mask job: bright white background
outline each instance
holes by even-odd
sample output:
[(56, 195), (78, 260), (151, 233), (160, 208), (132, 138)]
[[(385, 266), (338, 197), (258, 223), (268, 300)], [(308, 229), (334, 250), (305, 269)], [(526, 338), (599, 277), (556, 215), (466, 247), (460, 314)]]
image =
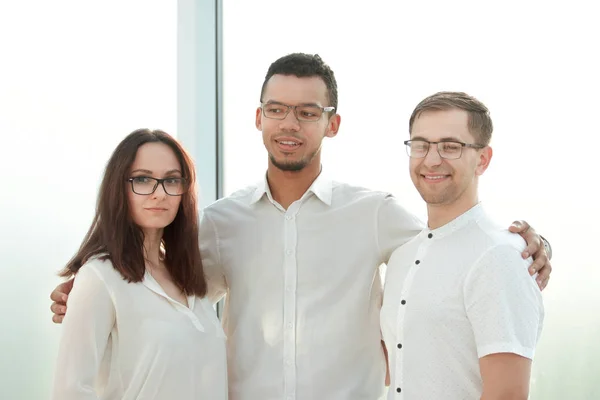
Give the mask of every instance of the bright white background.
[[(595, 381), (600, 374), (599, 273), (596, 227), (600, 224), (595, 195), (600, 130), (597, 123), (600, 63), (595, 58), (600, 31), (590, 2), (505, 2), (492, 5), (481, 2), (405, 2), (376, 0), (364, 3), (306, 0), (302, 2), (224, 0), (225, 193), (262, 178), (267, 162), (261, 139), (253, 124), (262, 80), (271, 61), (294, 50), (320, 54), (333, 68), (339, 81), (341, 134), (324, 144), (324, 166), (338, 179), (395, 193), (411, 211), (424, 216), (424, 208), (407, 175), (407, 161), (401, 142), (406, 139), (409, 113), (422, 98), (439, 90), (464, 90), (486, 102), (496, 125), (493, 142), (495, 154), (491, 167), (482, 179), (481, 197), (502, 220), (525, 218), (550, 239), (555, 251), (552, 283), (544, 293), (547, 315), (534, 371), (533, 399), (592, 399), (600, 396)], [(39, 400), (47, 399), (61, 329), (50, 322), (48, 294), (59, 281), (55, 273), (76, 250), (91, 221), (99, 179), (112, 149), (127, 133), (139, 127), (161, 128), (174, 133), (177, 121), (176, 96), (177, 3), (171, 0), (108, 0), (102, 1), (0, 1), (0, 167), (4, 183), (0, 198), (0, 399)]]
[(422, 98), (441, 90), (463, 90), (481, 99), (491, 110), (495, 128), (492, 144), (495, 151), (491, 166), (481, 180), (480, 197), (501, 222), (524, 218), (551, 240), (554, 250), (552, 280), (545, 293), (546, 320), (534, 367), (532, 399), (600, 399), (597, 379), (600, 375), (600, 302), (597, 228), (599, 224), (597, 170), (600, 153), (600, 131), (597, 120), (600, 89), (598, 51), (600, 28), (591, 1), (516, 1), (500, 2), (430, 1), (408, 2), (375, 0), (366, 2), (304, 0), (300, 2), (284, 2), (276, 0), (224, 1), (224, 58), (225, 194), (263, 178), (267, 159), (259, 132), (254, 129), (254, 117), (264, 76), (271, 62), (290, 52), (318, 53), (333, 68), (339, 84), (339, 112), (343, 119), (339, 136), (324, 143), (324, 168), (338, 179), (393, 193), (411, 210), (422, 217), (426, 211), (407, 174), (407, 160), (402, 142), (408, 138), (408, 119), (414, 107)]
[(0, 400), (48, 400), (61, 328), (51, 322), (49, 293), (59, 281), (56, 273), (76, 251), (92, 220), (98, 186), (106, 162), (118, 142), (133, 130), (142, 127), (159, 128), (175, 133), (176, 122), (176, 96), (177, 2), (139, 0), (90, 2), (77, 0), (37, 1), (1, 1), (0, 6), (0, 167), (3, 183), (0, 190)]

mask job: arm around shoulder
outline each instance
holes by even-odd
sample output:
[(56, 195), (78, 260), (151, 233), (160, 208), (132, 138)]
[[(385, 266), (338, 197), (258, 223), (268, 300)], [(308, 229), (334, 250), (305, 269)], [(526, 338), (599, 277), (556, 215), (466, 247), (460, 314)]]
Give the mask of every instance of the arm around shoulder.
[(387, 263), (392, 252), (402, 245), (414, 238), (425, 228), (425, 224), (418, 218), (403, 207), (394, 196), (388, 194), (381, 203), (377, 211), (377, 225), (378, 245), (382, 255), (383, 261)]

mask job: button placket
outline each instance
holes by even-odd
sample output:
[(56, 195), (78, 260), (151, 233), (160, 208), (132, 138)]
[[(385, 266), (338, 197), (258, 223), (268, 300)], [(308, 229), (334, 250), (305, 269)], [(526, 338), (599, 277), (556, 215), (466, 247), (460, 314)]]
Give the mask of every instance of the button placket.
[(397, 343), (395, 353), (396, 362), (395, 375), (396, 378), (395, 383), (397, 396), (398, 400), (403, 398), (402, 390), (403, 384), (403, 355), (405, 343), (404, 334), (404, 321), (406, 316), (408, 299), (410, 296), (410, 290), (415, 276), (422, 267), (421, 264), (426, 252), (429, 242), (426, 241), (421, 243), (416, 253), (414, 262), (410, 268), (405, 279), (400, 295), (400, 303), (398, 307), (397, 325)]
[(284, 340), (283, 347), (284, 391), (286, 398), (294, 398), (296, 389), (296, 328), (295, 324), (296, 318), (296, 298), (297, 276), (297, 256), (296, 252), (297, 244), (297, 227), (296, 214), (300, 206), (300, 202), (294, 202), (288, 209), (284, 215), (284, 290), (283, 294), (284, 298), (284, 312), (283, 325), (284, 329), (283, 334)]

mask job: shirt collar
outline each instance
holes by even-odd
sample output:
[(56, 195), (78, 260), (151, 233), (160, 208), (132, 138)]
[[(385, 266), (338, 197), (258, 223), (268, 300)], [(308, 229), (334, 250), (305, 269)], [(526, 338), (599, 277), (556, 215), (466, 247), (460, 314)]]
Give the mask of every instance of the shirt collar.
[[(479, 220), (479, 219), (486, 214), (483, 207), (480, 202), (470, 209), (453, 220), (446, 224), (438, 228), (432, 230), (428, 228), (424, 229), (420, 235), (425, 236), (432, 238), (439, 239), (459, 230), (471, 222)], [(428, 235), (433, 235), (432, 237)]]
[[(309, 193), (313, 193), (326, 205), (330, 206), (332, 199), (333, 181), (324, 175), (322, 171), (313, 182), (306, 192), (301, 198), (306, 198)], [(266, 173), (264, 179), (256, 185), (256, 188), (250, 200), (251, 205), (259, 201), (265, 194), (271, 202), (274, 203), (268, 183)]]

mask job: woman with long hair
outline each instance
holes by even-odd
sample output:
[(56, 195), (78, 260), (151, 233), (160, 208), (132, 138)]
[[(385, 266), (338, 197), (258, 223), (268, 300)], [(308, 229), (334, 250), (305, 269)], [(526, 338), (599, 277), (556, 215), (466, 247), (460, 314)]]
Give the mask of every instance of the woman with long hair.
[(224, 334), (209, 300), (205, 298), (207, 287), (202, 266), (198, 241), (198, 209), (195, 191), (195, 175), (192, 161), (180, 144), (164, 131), (141, 129), (130, 133), (117, 147), (108, 162), (99, 192), (94, 220), (78, 252), (60, 273), (65, 279), (75, 275), (75, 283), (68, 300), (69, 314), (65, 316), (54, 385), (53, 398), (57, 400), (125, 399), (200, 399), (219, 400), (227, 398), (227, 378)]

